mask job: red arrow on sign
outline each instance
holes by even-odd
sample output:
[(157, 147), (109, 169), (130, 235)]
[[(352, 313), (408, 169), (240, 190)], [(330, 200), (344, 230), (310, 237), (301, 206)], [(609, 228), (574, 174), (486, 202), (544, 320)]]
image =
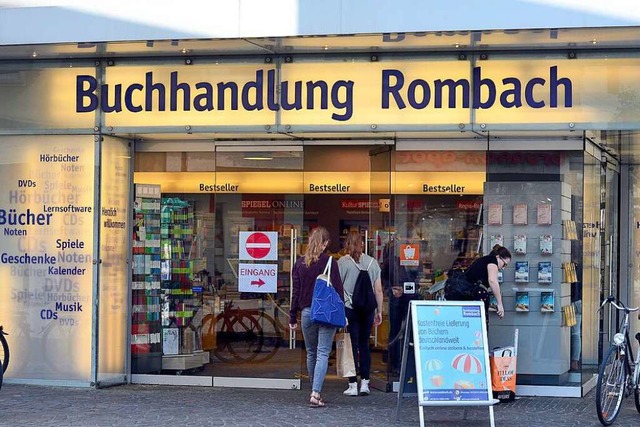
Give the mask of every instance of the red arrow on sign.
[(260, 287), (266, 283), (262, 279), (258, 278), (258, 280), (253, 280), (251, 281), (251, 285), (258, 285), (256, 286)]

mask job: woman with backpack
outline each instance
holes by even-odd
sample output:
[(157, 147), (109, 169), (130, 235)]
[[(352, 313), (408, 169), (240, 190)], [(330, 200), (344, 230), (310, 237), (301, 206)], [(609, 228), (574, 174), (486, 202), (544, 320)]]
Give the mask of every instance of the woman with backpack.
[(361, 380), (359, 392), (358, 389), (357, 377), (350, 377), (348, 387), (342, 394), (349, 396), (367, 395), (371, 392), (369, 388), (371, 364), (371, 351), (369, 343), (369, 339), (372, 327), (380, 325), (382, 321), (382, 314), (383, 294), (380, 273), (380, 268), (376, 260), (370, 256), (363, 253), (364, 246), (363, 238), (359, 232), (351, 231), (346, 238), (344, 246), (346, 255), (339, 259), (338, 264), (344, 290), (345, 309), (352, 346), (356, 371), (360, 373)]
[(445, 298), (448, 300), (469, 300), (484, 301), (486, 317), (488, 323), (489, 293), (490, 289), (497, 300), (497, 315), (502, 319), (504, 315), (504, 309), (500, 287), (498, 280), (498, 271), (504, 270), (511, 261), (511, 254), (507, 248), (499, 245), (495, 245), (490, 253), (476, 260), (461, 274), (450, 276), (445, 285)]

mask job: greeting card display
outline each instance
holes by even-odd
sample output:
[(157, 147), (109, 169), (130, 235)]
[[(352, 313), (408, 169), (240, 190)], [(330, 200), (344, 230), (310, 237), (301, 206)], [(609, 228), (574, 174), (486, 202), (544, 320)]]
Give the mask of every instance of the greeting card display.
[(553, 236), (551, 235), (541, 235), (540, 238), (540, 253), (543, 255), (551, 255), (553, 252)]
[(538, 262), (538, 283), (548, 284), (552, 283), (552, 262)]
[(503, 237), (502, 235), (491, 235), (490, 238), (490, 248), (492, 248), (496, 245), (504, 246), (504, 242)]
[(554, 292), (550, 291), (549, 292), (545, 291), (541, 293), (541, 300), (540, 311), (543, 312), (554, 312), (555, 310), (554, 296)]
[(552, 221), (551, 220), (551, 204), (539, 204), (537, 208), (537, 225), (551, 225)]
[(513, 224), (516, 225), (527, 225), (527, 204), (516, 204), (515, 206), (514, 204), (513, 215)]
[(488, 310), (491, 312), (497, 312), (498, 310), (498, 305), (496, 297), (492, 294), (490, 294), (489, 297), (489, 306)]
[(517, 254), (522, 255), (527, 253), (526, 247), (527, 245), (527, 236), (525, 235), (514, 235), (514, 253)]
[(529, 297), (529, 293), (525, 291), (519, 291), (517, 292), (516, 293), (516, 304), (515, 311), (520, 312), (528, 312), (529, 310), (530, 302)]
[(515, 264), (515, 283), (529, 283), (529, 266), (528, 261), (517, 261)]
[(490, 206), (489, 204), (488, 215), (488, 225), (502, 225), (502, 205), (500, 204), (491, 204)]

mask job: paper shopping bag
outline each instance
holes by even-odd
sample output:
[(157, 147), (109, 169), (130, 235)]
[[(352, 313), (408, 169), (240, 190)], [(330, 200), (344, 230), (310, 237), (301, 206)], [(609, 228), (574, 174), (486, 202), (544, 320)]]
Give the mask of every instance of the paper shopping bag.
[(351, 341), (349, 333), (336, 333), (336, 357), (337, 377), (351, 377), (356, 376), (356, 372)]
[(514, 400), (516, 391), (516, 357), (514, 347), (504, 347), (492, 351), (490, 358), (490, 365), (493, 396), (503, 402)]

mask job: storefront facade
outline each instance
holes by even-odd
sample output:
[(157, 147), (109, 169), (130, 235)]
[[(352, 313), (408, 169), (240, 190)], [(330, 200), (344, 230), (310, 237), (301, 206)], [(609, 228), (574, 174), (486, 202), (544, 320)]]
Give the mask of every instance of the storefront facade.
[[(328, 251), (338, 255), (348, 231), (362, 232), (369, 253), (388, 266), (398, 257), (401, 268), (382, 268), (385, 287), (402, 284), (405, 294), (399, 301), (386, 294), (383, 325), (372, 332), (376, 387), (393, 391), (399, 369), (398, 339), (407, 300), (436, 298), (446, 271), (454, 265), (465, 265), (500, 241), (513, 253), (512, 263), (502, 276), (507, 315), (501, 320), (491, 313), (490, 346), (507, 345), (520, 330), (519, 393), (579, 396), (590, 388), (601, 350), (615, 325), (615, 318), (594, 314), (602, 299), (612, 293), (631, 304), (638, 301), (640, 285), (636, 285), (635, 164), (640, 57), (629, 51), (601, 48), (567, 50), (532, 48), (524, 53), (503, 47), (489, 51), (479, 46), (433, 48), (422, 34), (277, 39), (265, 55), (265, 40), (155, 41), (153, 55), (142, 54), (138, 43), (119, 45), (108, 55), (90, 54), (69, 59), (7, 60), (2, 62), (0, 141), (0, 173), (4, 178), (0, 272), (5, 329), (10, 333), (12, 360), (7, 381), (98, 386), (130, 382), (231, 386), (300, 388), (305, 374), (301, 336), (287, 330), (291, 267), (301, 253), (309, 231), (319, 224), (328, 228), (333, 238)], [(62, 45), (28, 47), (38, 52), (71, 49)], [(582, 308), (575, 322), (564, 314), (567, 307)], [(415, 260), (403, 257), (407, 244), (414, 249)], [(567, 30), (565, 37), (581, 37)], [(491, 33), (482, 36), (491, 45)]]

